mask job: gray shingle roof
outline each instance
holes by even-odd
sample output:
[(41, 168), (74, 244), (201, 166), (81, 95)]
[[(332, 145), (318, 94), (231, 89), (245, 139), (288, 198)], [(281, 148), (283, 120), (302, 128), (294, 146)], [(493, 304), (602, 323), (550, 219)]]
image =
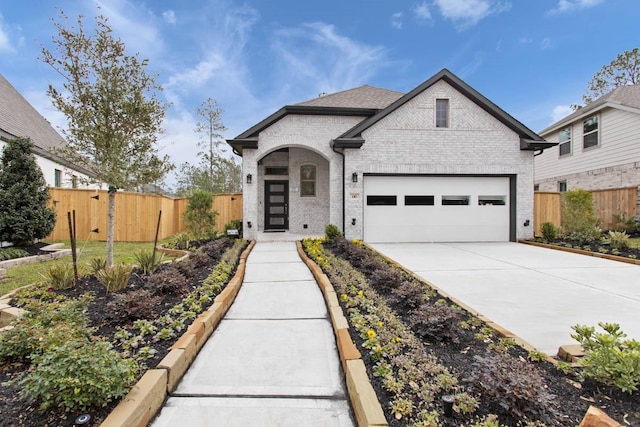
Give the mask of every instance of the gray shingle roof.
[(46, 150), (53, 147), (64, 145), (65, 141), (51, 125), (0, 73), (0, 129), (16, 137), (29, 137), (36, 147)]
[(630, 85), (619, 87), (595, 100), (589, 104), (547, 127), (539, 133), (542, 135), (563, 125), (571, 123), (576, 119), (590, 112), (604, 108), (605, 104), (608, 106), (613, 106), (617, 105), (639, 109), (640, 111), (640, 85)]
[(367, 85), (364, 85), (359, 87), (318, 97), (295, 105), (302, 106), (327, 107), (364, 108), (383, 109), (404, 95), (403, 93), (391, 90), (379, 88)]

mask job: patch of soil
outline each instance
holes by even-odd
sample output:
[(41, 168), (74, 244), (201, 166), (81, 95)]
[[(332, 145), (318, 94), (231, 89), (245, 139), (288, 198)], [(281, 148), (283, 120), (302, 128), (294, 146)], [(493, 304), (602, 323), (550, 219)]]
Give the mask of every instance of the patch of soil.
[[(7, 383), (28, 371), (29, 365), (25, 363), (8, 363), (0, 367), (0, 425), (5, 426), (37, 427), (74, 426), (76, 418), (83, 413), (69, 414), (61, 410), (44, 412), (40, 410), (38, 402), (24, 400), (19, 397), (20, 387), (16, 384)], [(63, 295), (68, 298), (76, 298), (86, 293), (92, 294), (92, 298), (87, 311), (89, 326), (97, 328), (95, 335), (103, 337), (107, 340), (115, 343), (114, 335), (119, 329), (132, 330), (135, 319), (124, 319), (113, 312), (113, 308), (109, 305), (114, 299), (114, 293), (107, 293), (103, 285), (92, 275), (80, 279), (74, 288), (56, 291), (49, 288), (49, 292)], [(225, 250), (234, 244), (232, 239), (222, 238), (208, 244), (201, 241), (206, 257), (199, 257), (199, 263), (194, 263), (186, 280), (182, 295), (186, 295), (201, 284), (210, 274), (219, 261)], [(170, 309), (181, 301), (184, 296), (173, 294), (162, 294), (160, 300), (156, 303), (150, 320), (163, 316)], [(129, 293), (144, 289), (149, 289), (149, 276), (134, 268), (125, 290), (118, 294)], [(177, 338), (153, 342), (153, 348), (158, 352), (151, 358), (145, 360), (146, 367), (153, 367), (164, 358)], [(91, 415), (91, 421), (83, 426), (98, 426), (120, 401), (114, 401), (102, 408), (89, 408), (84, 412)], [(163, 264), (154, 274), (160, 273), (164, 270), (171, 268), (172, 264)], [(186, 259), (183, 263), (191, 263), (191, 259)], [(144, 366), (139, 377), (145, 372)]]
[(610, 244), (602, 242), (601, 240), (597, 240), (585, 243), (569, 239), (556, 239), (552, 241), (547, 241), (541, 238), (536, 238), (531, 241), (558, 246), (584, 250), (591, 252), (618, 256), (627, 258), (640, 259), (640, 248), (631, 247), (624, 249), (615, 249)]
[[(615, 388), (591, 381), (580, 382), (575, 374), (566, 375), (548, 361), (529, 362), (540, 376), (544, 379), (547, 389), (554, 396), (554, 401), (558, 414), (549, 425), (568, 426), (575, 426), (579, 424), (590, 405), (600, 408), (623, 425), (640, 426), (640, 390), (630, 394), (622, 392)], [(363, 274), (374, 289), (381, 295), (399, 318), (408, 325), (412, 325), (411, 313), (418, 305), (410, 298), (403, 300), (397, 297), (399, 282), (390, 283), (380, 279), (395, 277), (400, 282), (416, 280), (400, 269), (391, 265), (371, 251), (341, 239), (333, 245), (325, 245), (325, 249), (346, 260), (357, 270)], [(450, 337), (450, 331), (445, 335), (422, 336), (422, 343), (439, 359), (440, 363), (459, 375), (461, 380), (469, 374), (475, 356), (483, 356), (487, 354), (489, 343), (478, 339), (475, 335), (483, 326), (463, 330), (452, 322), (448, 325), (455, 331), (455, 338)], [(364, 341), (353, 328), (350, 328), (351, 337), (359, 349), (369, 374), (372, 383), (391, 426), (399, 426), (406, 425), (404, 420), (396, 420), (390, 411), (391, 395), (384, 389), (381, 378), (372, 375), (376, 362), (370, 359), (370, 351), (362, 346)], [(494, 399), (483, 395), (479, 396), (480, 406), (475, 415), (498, 414), (503, 425), (516, 426), (522, 420), (508, 412)], [(528, 352), (517, 345), (507, 351), (515, 359), (528, 361)], [(448, 425), (469, 425), (471, 419), (455, 413), (453, 418), (448, 419)], [(473, 316), (462, 310), (462, 321), (469, 321)], [(340, 299), (343, 310), (347, 312), (345, 302)], [(448, 305), (454, 305), (450, 300), (446, 299)]]

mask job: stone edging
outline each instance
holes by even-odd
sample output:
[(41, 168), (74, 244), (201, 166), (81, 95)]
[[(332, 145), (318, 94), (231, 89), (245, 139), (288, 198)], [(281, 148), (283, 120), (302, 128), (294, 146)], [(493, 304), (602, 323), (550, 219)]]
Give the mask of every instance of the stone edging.
[(236, 273), (221, 293), (217, 295), (212, 306), (198, 316), (183, 334), (173, 345), (169, 353), (160, 361), (155, 369), (149, 369), (102, 423), (100, 427), (146, 427), (160, 410), (168, 394), (175, 390), (178, 383), (191, 364), (202, 347), (213, 332), (230, 307), (239, 291), (243, 281), (246, 267), (246, 259), (255, 245), (255, 240), (251, 242), (241, 255)]
[(551, 249), (584, 255), (616, 261), (623, 262), (631, 264), (640, 265), (640, 259), (634, 259), (615, 255), (599, 253), (599, 252), (588, 251), (581, 249), (574, 248), (570, 248), (562, 246), (539, 242), (535, 242), (523, 240), (520, 240), (519, 243)]
[(347, 388), (351, 404), (355, 414), (358, 427), (372, 426), (389, 426), (384, 413), (367, 375), (365, 366), (360, 353), (352, 341), (348, 331), (349, 326), (338, 301), (337, 295), (329, 279), (315, 262), (308, 257), (302, 248), (301, 242), (296, 240), (296, 246), (300, 257), (312, 273), (324, 297), (335, 334), (340, 360), (346, 379)]
[(12, 267), (34, 263), (43, 261), (47, 261), (60, 258), (71, 254), (71, 249), (60, 249), (60, 247), (65, 245), (62, 243), (55, 243), (41, 248), (42, 251), (51, 252), (48, 254), (31, 256), (7, 260), (5, 261), (0, 261), (0, 268), (4, 269)]

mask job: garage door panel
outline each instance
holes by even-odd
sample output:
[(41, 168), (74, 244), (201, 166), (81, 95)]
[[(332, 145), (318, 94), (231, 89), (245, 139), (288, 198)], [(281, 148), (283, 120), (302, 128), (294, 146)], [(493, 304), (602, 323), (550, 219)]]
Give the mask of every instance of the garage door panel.
[[(509, 241), (509, 219), (510, 221), (509, 177), (432, 177), (376, 176), (365, 178), (364, 237), (367, 242), (423, 242), (454, 241), (458, 242), (477, 241)], [(368, 196), (396, 196), (396, 205), (378, 206), (367, 205)], [(408, 202), (433, 203), (430, 205), (405, 205), (405, 196), (412, 196)], [(442, 205), (449, 202), (454, 205)]]

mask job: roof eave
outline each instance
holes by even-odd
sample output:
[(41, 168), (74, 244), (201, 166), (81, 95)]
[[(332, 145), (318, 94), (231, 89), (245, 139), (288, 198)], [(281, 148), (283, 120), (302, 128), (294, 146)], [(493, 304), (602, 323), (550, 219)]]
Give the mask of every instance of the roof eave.
[(356, 149), (360, 149), (365, 142), (363, 138), (358, 137), (356, 138), (337, 138), (332, 141), (332, 147), (335, 148), (345, 149), (346, 148)]
[(236, 138), (225, 141), (231, 146), (233, 150), (237, 155), (242, 156), (243, 150), (246, 149), (258, 149), (258, 138)]
[(520, 151), (535, 151), (542, 150), (556, 146), (560, 143), (556, 142), (552, 142), (541, 140), (534, 140), (522, 138), (520, 140)]

